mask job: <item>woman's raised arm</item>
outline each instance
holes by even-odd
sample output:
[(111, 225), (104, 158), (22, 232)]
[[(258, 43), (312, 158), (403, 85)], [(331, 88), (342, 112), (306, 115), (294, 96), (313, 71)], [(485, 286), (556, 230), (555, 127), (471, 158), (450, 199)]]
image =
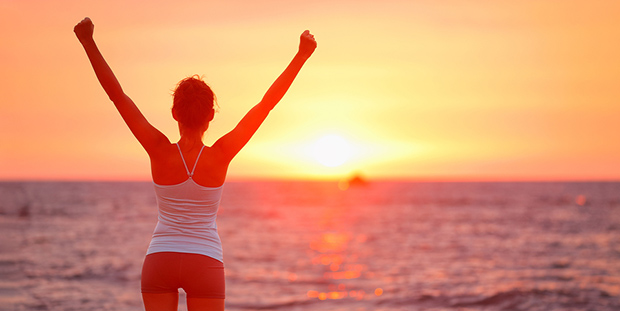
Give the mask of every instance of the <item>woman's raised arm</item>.
[(158, 150), (160, 145), (171, 142), (164, 135), (149, 123), (134, 103), (123, 91), (120, 84), (99, 50), (93, 38), (94, 26), (90, 18), (86, 17), (74, 27), (74, 32), (85, 50), (92, 66), (99, 81), (106, 93), (114, 104), (133, 134), (144, 148), (151, 155)]
[(283, 72), (276, 80), (268, 90), (261, 101), (249, 111), (233, 130), (218, 140), (212, 147), (219, 149), (226, 160), (230, 161), (246, 144), (263, 122), (269, 113), (282, 98), (289, 88), (307, 59), (311, 56), (317, 46), (314, 36), (307, 30), (301, 34), (299, 50), (291, 62)]

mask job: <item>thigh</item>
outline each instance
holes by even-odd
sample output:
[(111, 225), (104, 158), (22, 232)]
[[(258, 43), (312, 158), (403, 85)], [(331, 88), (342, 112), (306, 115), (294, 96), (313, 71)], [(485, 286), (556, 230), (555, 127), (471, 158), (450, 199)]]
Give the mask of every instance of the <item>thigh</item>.
[(142, 293), (156, 293), (160, 294), (167, 293), (173, 293), (178, 295), (179, 281), (179, 274), (182, 254), (178, 253), (169, 253), (163, 252), (161, 253), (155, 253), (147, 255), (143, 263), (141, 279), (141, 289)]
[(142, 295), (145, 308), (146, 311), (174, 311), (178, 310), (178, 293), (144, 293), (143, 291)]
[(210, 257), (197, 254), (186, 254), (181, 267), (180, 279), (181, 286), (187, 294), (188, 299), (192, 298), (223, 299), (225, 298), (225, 276), (223, 263)]
[(197, 298), (193, 298), (187, 297), (187, 303), (188, 311), (200, 311), (204, 310), (215, 311), (224, 311), (225, 307), (224, 299)]

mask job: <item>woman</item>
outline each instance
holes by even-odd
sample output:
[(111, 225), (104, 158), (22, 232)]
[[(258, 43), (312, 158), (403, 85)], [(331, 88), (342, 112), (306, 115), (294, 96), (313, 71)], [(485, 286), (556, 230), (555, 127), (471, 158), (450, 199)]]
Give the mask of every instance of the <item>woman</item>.
[(211, 147), (203, 145), (202, 138), (214, 114), (215, 96), (209, 87), (199, 78), (195, 76), (184, 79), (177, 86), (174, 95), (172, 114), (178, 123), (181, 139), (176, 143), (171, 143), (169, 139), (148, 122), (133, 102), (125, 93), (95, 44), (93, 37), (94, 26), (88, 16), (75, 26), (74, 31), (85, 50), (99, 81), (133, 134), (149, 155), (153, 180), (159, 209), (159, 220), (154, 232), (143, 266), (142, 275), (142, 295), (146, 310), (177, 310), (178, 300), (178, 288), (183, 288), (187, 294), (187, 305), (189, 310), (224, 310), (224, 275), (221, 245), (215, 222), (223, 185), (230, 162), (249, 140), (270, 112), (285, 94), (301, 68), (317, 47), (314, 38), (307, 30), (301, 35), (299, 50), (289, 65), (268, 90), (261, 101), (249, 111), (233, 130), (219, 139)]

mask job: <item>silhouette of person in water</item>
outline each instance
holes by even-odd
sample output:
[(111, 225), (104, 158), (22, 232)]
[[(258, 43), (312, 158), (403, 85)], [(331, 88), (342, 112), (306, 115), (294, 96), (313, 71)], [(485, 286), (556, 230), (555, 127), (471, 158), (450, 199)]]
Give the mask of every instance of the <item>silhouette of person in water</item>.
[(100, 52), (93, 38), (94, 25), (88, 16), (75, 26), (74, 32), (85, 50), (100, 83), (133, 134), (149, 155), (153, 180), (158, 204), (159, 216), (143, 265), (141, 284), (143, 300), (146, 310), (178, 310), (178, 288), (183, 288), (187, 294), (187, 305), (189, 310), (224, 310), (224, 270), (221, 245), (215, 222), (223, 185), (230, 162), (247, 143), (274, 107), (285, 94), (300, 70), (317, 46), (314, 37), (307, 30), (301, 34), (298, 52), (288, 66), (268, 90), (260, 102), (247, 113), (234, 129), (219, 139), (211, 146), (204, 146), (202, 140), (204, 134), (214, 116), (215, 96), (210, 87), (197, 76), (189, 77), (180, 81), (174, 93), (172, 116), (178, 123), (181, 138), (177, 143), (171, 143), (167, 137), (149, 123), (131, 99), (127, 96)]

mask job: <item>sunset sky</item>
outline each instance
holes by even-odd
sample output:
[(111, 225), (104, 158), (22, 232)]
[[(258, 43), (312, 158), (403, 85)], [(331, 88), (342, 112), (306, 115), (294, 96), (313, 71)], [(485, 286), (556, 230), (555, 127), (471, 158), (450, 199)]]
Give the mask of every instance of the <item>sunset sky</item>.
[[(218, 97), (220, 109), (206, 136), (207, 146), (231, 129), (259, 99), (296, 53), (300, 33), (308, 29), (316, 36), (318, 47), (287, 94), (247, 146), (232, 163), (228, 178), (340, 178), (358, 172), (370, 178), (457, 180), (620, 180), (620, 1), (362, 1), (358, 0), (336, 1), (58, 1), (0, 0), (0, 180), (149, 180), (149, 159), (128, 129), (98, 83), (87, 58), (71, 29), (86, 15), (95, 23), (95, 40), (125, 90), (152, 123), (174, 142), (179, 138), (177, 126), (170, 113), (171, 91), (179, 80), (193, 74), (203, 75)], [(335, 166), (320, 160), (338, 147), (346, 156)], [(335, 136), (336, 146), (324, 142)]]

